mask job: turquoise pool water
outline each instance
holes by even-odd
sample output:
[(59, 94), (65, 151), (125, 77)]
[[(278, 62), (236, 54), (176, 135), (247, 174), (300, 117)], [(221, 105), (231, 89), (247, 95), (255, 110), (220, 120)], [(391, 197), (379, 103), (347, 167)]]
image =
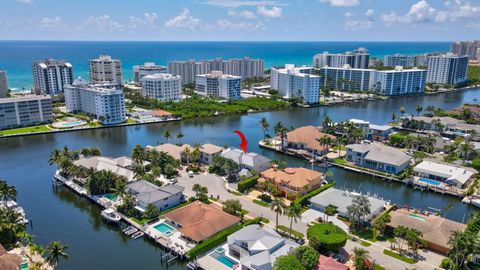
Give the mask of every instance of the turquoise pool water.
[(117, 201), (118, 197), (117, 199), (118, 196), (112, 193), (107, 194), (103, 195), (103, 197), (108, 199), (109, 200), (114, 202)]
[(73, 122), (67, 122), (60, 124), (64, 127), (71, 127), (79, 125), (84, 124), (84, 121), (77, 121)]
[(426, 183), (431, 185), (438, 186), (442, 183), (440, 182), (424, 178), (419, 178), (419, 181)]
[(162, 223), (159, 224), (153, 227), (156, 229), (156, 230), (168, 236), (172, 234), (175, 229), (168, 225), (162, 222)]
[(238, 265), (238, 262), (228, 257), (223, 253), (219, 253), (215, 251), (216, 252), (211, 253), (210, 257), (215, 258), (215, 259), (229, 268), (234, 269), (234, 266)]
[(412, 218), (413, 218), (424, 221), (427, 219), (421, 216), (419, 216), (415, 214), (409, 214), (408, 216)]

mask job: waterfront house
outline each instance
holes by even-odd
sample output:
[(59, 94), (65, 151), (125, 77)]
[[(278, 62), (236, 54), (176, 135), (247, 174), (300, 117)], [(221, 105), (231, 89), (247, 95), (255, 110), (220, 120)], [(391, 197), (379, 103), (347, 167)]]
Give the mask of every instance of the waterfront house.
[(170, 155), (183, 163), (187, 163), (187, 157), (184, 151), (187, 147), (191, 147), (190, 145), (186, 144), (184, 144), (180, 146), (173, 144), (169, 143), (165, 143), (157, 146), (151, 146), (149, 145), (145, 147), (148, 149), (153, 149), (157, 151), (158, 152), (164, 152)]
[(322, 180), (324, 179), (324, 175), (322, 173), (312, 170), (304, 168), (292, 168), (280, 169), (276, 166), (272, 166), (274, 167), (261, 173), (261, 177), (257, 180), (260, 182), (264, 182), (267, 181), (273, 184), (281, 191), (283, 196), (287, 197), (288, 196), (295, 197), (309, 192), (321, 186)]
[[(325, 209), (330, 206), (335, 208), (339, 216), (347, 218), (347, 207), (351, 205), (354, 198), (361, 195), (360, 193), (345, 191), (333, 188), (329, 188), (315, 196), (310, 199), (310, 208), (323, 212), (325, 212)], [(380, 198), (373, 196), (368, 196), (368, 194), (365, 194), (370, 202), (371, 212), (370, 214), (366, 216), (366, 220), (368, 221), (372, 219), (383, 211), (385, 206), (387, 202)]]
[(0, 244), (0, 269), (5, 270), (17, 270), (22, 269), (24, 268), (20, 268), (20, 264), (22, 263), (22, 259), (19, 255), (7, 252), (5, 248)]
[(408, 167), (410, 162), (411, 157), (400, 150), (395, 148), (375, 143), (370, 144), (351, 144), (346, 146), (347, 150), (346, 156), (347, 160), (355, 164), (355, 165), (375, 170), (392, 174), (398, 174)]
[(250, 270), (271, 270), (277, 257), (289, 254), (293, 249), (299, 246), (298, 244), (281, 236), (271, 228), (254, 224), (245, 227), (229, 236), (227, 240), (227, 254), (240, 261), (241, 269)]
[(428, 244), (428, 248), (439, 253), (446, 254), (451, 250), (448, 243), (449, 239), (453, 232), (458, 231), (462, 232), (466, 230), (466, 225), (435, 215), (425, 215), (411, 212), (406, 209), (399, 209), (390, 212), (391, 220), (388, 226), (393, 229), (402, 226), (418, 230), (423, 233), (423, 238)]
[(321, 132), (318, 127), (310, 126), (305, 126), (293, 130), (287, 133), (287, 137), (284, 143), (284, 147), (289, 151), (302, 155), (310, 156), (314, 157), (326, 155), (327, 153), (328, 147), (322, 144), (318, 141), (323, 137), (329, 137), (335, 140), (335, 136), (334, 136)]
[(239, 165), (239, 171), (244, 168), (251, 171), (262, 172), (270, 168), (271, 166), (271, 160), (266, 157), (253, 152), (245, 153), (241, 150), (236, 148), (228, 148), (221, 153), (221, 156), (232, 160)]
[(387, 140), (389, 135), (394, 131), (392, 126), (386, 125), (380, 125), (370, 124), (370, 122), (358, 119), (350, 119), (349, 122), (353, 123), (353, 125), (361, 130), (364, 139), (375, 141), (383, 141)]
[(316, 270), (347, 270), (350, 268), (346, 265), (336, 261), (334, 258), (325, 256), (324, 255), (320, 255), (318, 264)]
[(476, 125), (463, 123), (457, 123), (456, 125), (450, 126), (445, 130), (444, 134), (450, 137), (457, 137), (455, 136), (465, 137), (472, 136), (473, 141), (474, 140), (479, 140), (480, 138), (480, 125)]
[(210, 164), (213, 160), (214, 157), (219, 156), (224, 149), (222, 147), (212, 144), (206, 143), (208, 144), (203, 144), (200, 149), (201, 153), (200, 161), (204, 164)]
[(181, 233), (183, 238), (196, 243), (199, 243), (213, 235), (227, 228), (235, 226), (240, 220), (240, 218), (229, 214), (223, 211), (220, 206), (213, 204), (206, 204), (200, 201), (196, 201), (189, 204), (169, 212), (164, 215), (167, 221), (174, 226)]
[(466, 188), (470, 183), (473, 175), (479, 173), (475, 169), (464, 167), (456, 164), (450, 163), (444, 163), (436, 161), (424, 160), (413, 168), (414, 174), (414, 180), (421, 182), (425, 184), (436, 185), (440, 185), (440, 183), (444, 183), (448, 185), (452, 185), (461, 188)]
[(111, 158), (109, 157), (99, 157), (95, 156), (93, 157), (82, 157), (75, 161), (74, 160), (74, 165), (86, 170), (91, 169), (95, 169), (93, 170), (99, 171), (103, 170), (110, 171), (119, 176), (123, 177), (129, 182), (134, 181), (134, 173), (132, 170), (132, 164), (133, 164), (132, 160), (128, 157)]
[[(450, 117), (437, 117), (415, 116), (411, 118), (416, 124), (417, 122), (416, 128), (418, 129), (425, 130), (429, 130), (441, 132), (448, 129), (449, 127), (454, 126), (461, 123), (465, 123), (465, 121), (457, 119)], [(408, 119), (408, 116), (406, 116), (405, 119)]]
[(139, 180), (131, 183), (127, 185), (127, 192), (135, 196), (137, 201), (136, 209), (144, 214), (149, 204), (156, 206), (160, 211), (174, 207), (182, 203), (185, 199), (183, 194), (184, 188), (180, 186), (176, 185), (168, 185), (159, 187), (150, 182), (143, 180)]

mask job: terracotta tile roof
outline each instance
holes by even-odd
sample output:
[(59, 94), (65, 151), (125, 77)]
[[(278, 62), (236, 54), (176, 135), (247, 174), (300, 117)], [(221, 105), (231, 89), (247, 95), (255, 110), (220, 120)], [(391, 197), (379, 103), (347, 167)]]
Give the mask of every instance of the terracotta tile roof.
[(312, 126), (305, 126), (296, 129), (287, 133), (287, 141), (294, 143), (300, 143), (305, 145), (309, 148), (314, 149), (318, 151), (323, 151), (327, 148), (321, 144), (316, 140), (326, 136), (333, 138), (335, 138), (335, 136), (320, 132), (319, 128)]
[(325, 256), (324, 255), (320, 255), (318, 264), (317, 269), (318, 270), (347, 270), (350, 268), (349, 267), (343, 264), (336, 261), (335, 260), (334, 258)]
[(214, 234), (239, 222), (240, 218), (236, 217), (225, 212), (218, 206), (213, 204), (207, 204), (196, 201), (185, 206), (174, 210), (165, 214), (165, 217), (183, 226), (179, 230), (183, 235), (197, 242), (203, 241)]
[(171, 116), (173, 114), (169, 112), (162, 110), (158, 109), (151, 112), (151, 114), (152, 116), (157, 117)]
[(180, 160), (181, 160), (181, 153), (188, 147), (191, 145), (185, 144), (181, 146), (169, 143), (165, 143), (157, 146), (147, 146), (148, 149), (154, 149), (158, 152), (163, 152), (167, 153), (175, 158), (175, 159)]
[(465, 224), (460, 223), (434, 215), (426, 216), (418, 214), (415, 216), (405, 209), (399, 209), (390, 213), (391, 217), (391, 221), (389, 225), (395, 228), (401, 226), (417, 229), (423, 233), (423, 238), (427, 241), (433, 244), (446, 248), (448, 248), (448, 241), (451, 234), (456, 230), (463, 231), (467, 228)]
[(312, 170), (304, 168), (287, 168), (283, 170), (272, 168), (261, 173), (262, 177), (278, 184), (285, 183), (292, 187), (301, 188), (311, 183), (317, 181), (319, 184), (323, 175), (322, 173)]
[(0, 243), (0, 269), (5, 270), (18, 270), (19, 266), (22, 261), (21, 257), (15, 254), (8, 253), (2, 245)]

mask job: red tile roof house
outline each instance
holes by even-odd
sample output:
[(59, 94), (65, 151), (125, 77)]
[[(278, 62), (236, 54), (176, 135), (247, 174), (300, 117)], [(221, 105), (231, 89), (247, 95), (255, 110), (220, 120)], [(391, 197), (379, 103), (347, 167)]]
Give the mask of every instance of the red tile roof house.
[(349, 268), (348, 266), (341, 263), (337, 262), (334, 258), (321, 255), (320, 255), (318, 264), (316, 270), (349, 270)]
[(323, 137), (329, 137), (333, 139), (336, 137), (322, 132), (318, 127), (310, 126), (305, 126), (296, 129), (287, 133), (287, 137), (284, 142), (284, 146), (288, 148), (288, 150), (302, 154), (313, 156), (322, 156), (327, 154), (328, 148), (327, 146), (321, 144), (318, 140)]
[(196, 201), (187, 205), (169, 212), (164, 215), (168, 222), (174, 225), (184, 238), (194, 242), (199, 243), (206, 239), (223, 230), (235, 226), (240, 220), (240, 218), (229, 214), (223, 211), (220, 206), (212, 204), (206, 204), (202, 202)]

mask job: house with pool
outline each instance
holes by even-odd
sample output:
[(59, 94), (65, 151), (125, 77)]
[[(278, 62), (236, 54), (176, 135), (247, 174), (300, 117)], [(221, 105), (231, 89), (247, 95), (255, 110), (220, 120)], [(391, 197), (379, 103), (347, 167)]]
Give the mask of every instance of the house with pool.
[(211, 269), (226, 270), (231, 269), (254, 270), (270, 270), (278, 257), (289, 254), (294, 249), (300, 245), (281, 236), (271, 228), (256, 224), (247, 226), (227, 237), (227, 242), (215, 248), (198, 260), (201, 267), (205, 269)]
[(149, 204), (151, 204), (157, 207), (161, 211), (174, 207), (184, 202), (185, 198), (183, 194), (184, 189), (185, 188), (177, 185), (167, 185), (159, 187), (145, 180), (139, 180), (131, 183), (127, 185), (127, 192), (135, 196), (137, 202), (136, 209), (142, 213), (145, 212)]
[(425, 186), (442, 187), (443, 185), (454, 186), (458, 188), (463, 189), (469, 186), (471, 182), (474, 175), (478, 173), (475, 169), (462, 166), (456, 164), (439, 162), (439, 161), (424, 160), (413, 168), (414, 175), (412, 176), (414, 183)]
[[(116, 158), (95, 156), (93, 157), (82, 157), (75, 161), (73, 164), (85, 170), (92, 169), (99, 171), (103, 170), (110, 171), (115, 174), (119, 176), (123, 177), (129, 182), (133, 181), (135, 177), (134, 178), (133, 166), (133, 162), (131, 158), (125, 156)], [(87, 179), (75, 179), (78, 181), (83, 183)]]
[(347, 150), (346, 153), (346, 160), (358, 166), (392, 174), (399, 174), (410, 165), (411, 156), (409, 156), (401, 150), (388, 146), (377, 143), (365, 143), (361, 144), (354, 144), (346, 145)]

